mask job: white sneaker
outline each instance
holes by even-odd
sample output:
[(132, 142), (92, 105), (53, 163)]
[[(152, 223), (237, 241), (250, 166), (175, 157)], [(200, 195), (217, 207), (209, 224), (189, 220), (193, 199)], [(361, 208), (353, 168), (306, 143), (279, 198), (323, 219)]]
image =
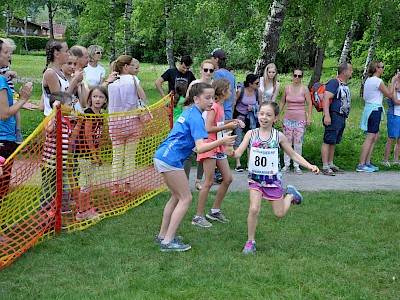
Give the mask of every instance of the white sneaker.
[(391, 166), (390, 162), (386, 161), (383, 161), (382, 164), (383, 165), (387, 167), (391, 167)]
[(282, 173), (285, 173), (290, 171), (290, 166), (284, 166), (281, 170)]
[(300, 175), (304, 174), (303, 173), (301, 169), (299, 168), (301, 167), (295, 167), (295, 171), (294, 169), (295, 174)]

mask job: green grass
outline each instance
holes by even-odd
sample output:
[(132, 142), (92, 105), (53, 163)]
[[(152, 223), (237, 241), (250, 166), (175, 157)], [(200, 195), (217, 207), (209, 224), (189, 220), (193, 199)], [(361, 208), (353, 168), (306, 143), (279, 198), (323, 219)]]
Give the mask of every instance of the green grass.
[[(342, 141), (336, 148), (335, 159), (335, 163), (345, 170), (354, 170), (357, 165), (362, 143), (364, 142), (364, 134), (359, 128), (359, 124), (364, 104), (359, 95), (360, 78), (355, 77), (348, 82), (352, 92), (352, 109), (347, 124)], [(41, 91), (41, 83), (42, 72), (45, 65), (45, 58), (39, 56), (13, 55), (12, 69), (17, 72), (22, 81), (34, 80), (34, 93), (31, 99), (40, 99)], [(321, 165), (321, 159), (320, 150), (323, 138), (322, 114), (313, 109), (313, 124), (307, 128), (304, 140), (303, 149), (303, 156), (313, 164)], [(141, 63), (139, 76), (143, 87), (148, 97), (148, 103), (152, 104), (156, 102), (160, 99), (160, 95), (156, 89), (154, 83), (157, 78), (167, 69), (167, 65), (154, 65), (146, 63)], [(43, 119), (43, 115), (40, 111), (31, 112), (22, 110), (22, 132), (25, 137), (29, 135)], [(375, 147), (372, 158), (373, 162), (378, 163), (383, 160), (383, 151), (387, 136), (386, 121), (386, 116), (381, 124), (381, 136)], [(325, 82), (336, 76), (337, 64), (335, 59), (326, 59), (324, 63), (324, 70), (321, 81)], [(279, 74), (279, 80), (281, 83), (281, 92), (285, 86), (291, 82), (291, 74)], [(235, 74), (237, 81), (244, 81), (246, 75), (251, 71), (237, 70)], [(307, 69), (302, 83), (307, 85), (313, 72)], [(109, 71), (108, 61), (102, 61), (102, 65)], [(247, 158), (245, 154), (242, 158), (242, 165), (246, 165)], [(192, 69), (196, 76), (199, 77), (197, 67), (193, 67)], [(358, 70), (363, 67), (355, 64), (354, 68)], [(234, 161), (230, 160), (231, 167), (234, 167)], [(380, 166), (382, 170), (387, 170), (388, 168)]]
[[(164, 193), (119, 217), (105, 220), (82, 232), (57, 237), (32, 248), (14, 263), (0, 273), (1, 299), (87, 299), (91, 298), (110, 299), (229, 299), (397, 299), (400, 288), (398, 280), (400, 264), (398, 247), (400, 224), (398, 216), (400, 207), (400, 192), (361, 193), (357, 192), (304, 192), (305, 202), (299, 206), (293, 206), (283, 220), (275, 219), (267, 202), (263, 203), (256, 235), (257, 251), (255, 255), (246, 256), (241, 253), (247, 236), (248, 192), (235, 192), (228, 195), (224, 203), (224, 211), (232, 221), (228, 224), (219, 224), (207, 229), (192, 226), (190, 221), (196, 209), (196, 203), (192, 204), (178, 231), (193, 248), (186, 253), (161, 253), (153, 239), (158, 231), (164, 206), (170, 193)], [(216, 193), (211, 193), (209, 198), (214, 198)]]

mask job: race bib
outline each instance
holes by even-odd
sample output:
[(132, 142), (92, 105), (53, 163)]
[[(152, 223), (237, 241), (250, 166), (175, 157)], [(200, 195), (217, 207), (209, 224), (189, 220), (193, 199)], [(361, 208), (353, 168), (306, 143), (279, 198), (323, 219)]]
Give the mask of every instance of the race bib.
[(273, 175), (277, 174), (279, 169), (278, 167), (279, 157), (278, 152), (278, 148), (271, 148), (263, 149), (259, 148), (251, 147), (250, 151), (249, 166), (249, 173), (257, 175)]
[[(220, 131), (218, 131), (217, 134), (217, 140), (221, 139), (222, 138), (223, 138), (226, 133), (226, 131), (224, 130)], [(217, 127), (219, 127), (225, 125), (225, 123), (223, 122), (217, 122)]]

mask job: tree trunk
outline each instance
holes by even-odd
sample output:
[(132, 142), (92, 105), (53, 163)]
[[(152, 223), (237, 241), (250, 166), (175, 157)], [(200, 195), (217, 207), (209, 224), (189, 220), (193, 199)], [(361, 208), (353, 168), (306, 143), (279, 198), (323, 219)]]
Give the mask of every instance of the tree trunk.
[(53, 22), (53, 12), (51, 0), (47, 0), (46, 3), (48, 10), (49, 24), (50, 34), (50, 38), (53, 39), (54, 39), (54, 35)]
[(364, 68), (360, 90), (360, 96), (363, 97), (364, 84), (366, 79), (367, 79), (369, 71), (369, 67), (374, 54), (375, 47), (379, 32), (381, 23), (382, 15), (381, 11), (379, 11), (378, 14), (376, 23), (376, 27), (372, 38), (371, 41), (367, 57)]
[(115, 7), (115, 0), (110, 0), (110, 19), (109, 23), (110, 35), (110, 63), (114, 61), (116, 58), (115, 39), (115, 19), (114, 15)]
[(125, 19), (124, 30), (124, 44), (125, 54), (130, 55), (132, 55), (131, 33), (131, 25), (132, 5), (132, 0), (126, 0), (125, 6), (124, 21)]
[(263, 41), (261, 47), (260, 56), (257, 60), (255, 68), (255, 74), (261, 76), (263, 72), (266, 65), (271, 62), (275, 61), (276, 56), (279, 46), (279, 41), (284, 21), (287, 2), (287, 0), (274, 0), (271, 6), (270, 10), (270, 14), (266, 20)]
[(26, 54), (28, 54), (28, 50), (27, 37), (27, 16), (25, 16), (24, 19), (24, 38), (25, 50)]
[(6, 19), (6, 37), (8, 38), (10, 34), (11, 23), (12, 15), (12, 11), (9, 4), (8, 6), (7, 4)]
[(317, 55), (316, 62), (313, 74), (309, 83), (308, 87), (311, 91), (312, 86), (317, 82), (319, 82), (321, 77), (323, 66), (324, 57), (325, 47), (318, 47), (317, 51)]
[(339, 62), (340, 63), (346, 62), (348, 57), (349, 52), (351, 47), (354, 35), (357, 25), (357, 23), (353, 20), (350, 27), (349, 31), (347, 32), (345, 41), (343, 47), (341, 55)]
[(167, 61), (170, 68), (175, 68), (175, 61), (173, 48), (174, 40), (173, 30), (170, 25), (169, 18), (170, 8), (171, 10), (170, 4), (166, 6), (165, 5), (165, 10), (166, 30), (166, 51)]

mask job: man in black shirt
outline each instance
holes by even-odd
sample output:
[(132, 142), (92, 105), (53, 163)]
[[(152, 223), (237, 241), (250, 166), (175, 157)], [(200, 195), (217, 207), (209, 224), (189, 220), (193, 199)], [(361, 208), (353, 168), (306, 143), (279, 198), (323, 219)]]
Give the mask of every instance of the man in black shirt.
[(188, 86), (195, 78), (192, 72), (189, 70), (193, 62), (189, 55), (185, 55), (180, 60), (178, 68), (173, 68), (169, 69), (160, 76), (155, 82), (156, 87), (162, 96), (164, 97), (166, 94), (162, 86), (163, 81), (168, 81), (168, 93), (171, 91), (175, 91), (176, 83), (179, 82), (184, 82)]

